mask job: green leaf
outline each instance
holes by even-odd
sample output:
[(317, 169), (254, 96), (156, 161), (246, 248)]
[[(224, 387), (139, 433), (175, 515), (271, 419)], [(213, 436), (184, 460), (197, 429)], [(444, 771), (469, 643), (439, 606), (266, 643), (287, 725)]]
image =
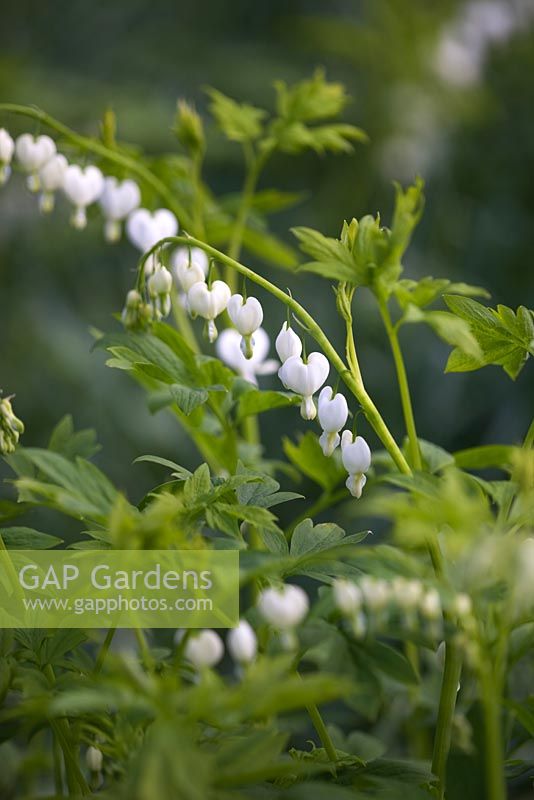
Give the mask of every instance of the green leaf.
[(516, 378), (529, 356), (534, 354), (534, 312), (522, 306), (514, 313), (512, 309), (500, 305), (495, 309), (489, 308), (469, 298), (450, 295), (446, 295), (444, 299), (452, 312), (467, 323), (481, 350), (481, 355), (477, 357), (463, 347), (457, 347), (450, 355), (445, 371), (469, 371), (491, 364), (501, 366), (512, 379)]
[(401, 323), (413, 323), (424, 322), (429, 325), (440, 338), (447, 343), (460, 348), (472, 358), (480, 359), (482, 354), (480, 347), (467, 322), (451, 313), (444, 311), (423, 311), (419, 307), (410, 304), (406, 308)]
[(50, 549), (63, 542), (63, 540), (59, 538), (28, 527), (10, 527), (1, 529), (0, 532), (5, 545), (9, 549)]
[(148, 400), (149, 409), (153, 412), (160, 410), (171, 405), (176, 404), (183, 413), (188, 416), (197, 408), (207, 402), (209, 398), (209, 392), (205, 389), (197, 389), (181, 384), (176, 383), (163, 390), (151, 393)]
[(294, 269), (298, 263), (298, 256), (294, 249), (272, 234), (266, 231), (251, 228), (248, 225), (243, 232), (243, 245), (250, 253), (271, 263), (278, 267), (288, 269)]
[(455, 463), (454, 456), (441, 447), (425, 440), (419, 438), (419, 445), (421, 453), (426, 469), (432, 473), (436, 473), (449, 466)]
[(207, 88), (207, 93), (211, 99), (210, 110), (220, 128), (229, 140), (243, 143), (256, 140), (262, 134), (262, 122), (266, 116), (266, 111), (245, 103), (240, 103), (212, 88)]
[(419, 679), (411, 664), (407, 658), (398, 650), (377, 640), (363, 642), (361, 649), (362, 653), (370, 660), (375, 668), (394, 680), (405, 685), (413, 685), (418, 683)]
[(327, 237), (315, 230), (304, 227), (296, 227), (291, 230), (299, 241), (301, 249), (307, 254), (312, 256), (315, 260), (300, 266), (301, 270), (315, 272), (327, 278), (343, 281), (355, 282), (356, 278), (354, 263), (350, 253), (340, 240)]
[(334, 457), (329, 458), (324, 456), (316, 435), (309, 431), (299, 438), (296, 444), (287, 438), (283, 439), (283, 449), (288, 458), (301, 472), (327, 491), (331, 491), (339, 485), (346, 476), (346, 472)]
[(95, 454), (101, 449), (96, 440), (96, 435), (93, 429), (87, 429), (75, 432), (72, 416), (67, 414), (60, 421), (53, 430), (49, 442), (48, 449), (58, 453), (72, 460), (77, 456), (85, 458), (89, 458)]
[(251, 389), (240, 396), (237, 417), (237, 421), (240, 422), (247, 416), (260, 413), (278, 408), (292, 406), (300, 403), (300, 398), (296, 395), (279, 391), (262, 391), (255, 389)]
[(281, 118), (309, 122), (330, 118), (339, 115), (348, 101), (343, 84), (326, 81), (324, 70), (317, 69), (311, 79), (304, 80), (289, 87), (282, 81), (275, 82), (277, 97), (276, 109)]
[(501, 468), (507, 471), (511, 470), (515, 453), (517, 452), (517, 448), (507, 445), (486, 445), (478, 447), (465, 449), (453, 454), (456, 466), (463, 469), (481, 469), (497, 467)]
[(204, 463), (185, 481), (183, 491), (184, 497), (184, 501), (188, 504), (196, 503), (199, 499), (212, 492), (212, 484), (208, 465)]
[(148, 455), (144, 455), (135, 459), (133, 463), (144, 462), (151, 462), (167, 467), (173, 471), (172, 474), (180, 480), (186, 480), (193, 475), (190, 471), (173, 461), (158, 456)]
[(447, 279), (438, 279), (428, 276), (417, 281), (410, 279), (401, 279), (394, 285), (393, 292), (402, 310), (406, 309), (409, 304), (422, 308), (434, 302), (446, 292), (460, 295), (490, 297), (489, 293), (481, 287), (473, 286), (463, 283), (452, 283)]
[(314, 526), (311, 519), (304, 519), (294, 530), (291, 540), (290, 556), (297, 557), (308, 554), (316, 553), (329, 548), (343, 540), (345, 534), (342, 528), (333, 523), (325, 523)]

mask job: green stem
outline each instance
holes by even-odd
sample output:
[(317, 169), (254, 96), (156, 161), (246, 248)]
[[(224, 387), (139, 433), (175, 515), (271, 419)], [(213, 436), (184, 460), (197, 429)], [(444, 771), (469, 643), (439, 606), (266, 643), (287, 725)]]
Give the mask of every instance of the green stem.
[(303, 306), (265, 278), (224, 253), (197, 239), (187, 236), (165, 237), (146, 253), (141, 260), (137, 284), (143, 286), (144, 265), (148, 257), (159, 248), (168, 243), (181, 244), (199, 247), (218, 261), (230, 267), (270, 293), (295, 313), (321, 348), (333, 367), (360, 404), (368, 421), (401, 473), (411, 474), (410, 467), (374, 403), (365, 388), (361, 376), (354, 375), (337, 352), (321, 328)]
[(63, 798), (63, 779), (62, 774), (61, 751), (60, 743), (56, 735), (53, 732), (53, 767), (55, 791), (58, 798)]
[(409, 444), (411, 463), (416, 470), (422, 470), (422, 463), (409, 386), (405, 365), (398, 337), (397, 328), (393, 325), (386, 299), (379, 298), (378, 302), (381, 315), (389, 340), (394, 360), (400, 393), (403, 412)]
[(101, 670), (106, 657), (114, 637), (117, 628), (110, 628), (107, 633), (103, 643), (98, 653), (95, 663), (93, 671), (94, 675), (98, 674)]
[(332, 763), (336, 764), (337, 758), (337, 753), (321, 715), (316, 705), (313, 704), (306, 707), (311, 720), (328, 757)]
[(177, 217), (183, 227), (193, 230), (193, 220), (187, 210), (175, 197), (165, 184), (145, 166), (134, 158), (122, 152), (108, 147), (96, 139), (80, 135), (42, 110), (36, 107), (9, 103), (0, 103), (0, 112), (7, 112), (37, 120), (42, 124), (53, 130), (79, 147), (94, 154), (117, 164), (125, 168), (154, 190), (166, 203), (168, 207)]
[(194, 194), (192, 214), (192, 232), (201, 238), (205, 236), (204, 215), (204, 198), (202, 182), (202, 174), (203, 152), (198, 152), (192, 159), (192, 179)]
[(438, 796), (441, 800), (445, 797), (446, 779), (446, 768), (450, 748), (453, 722), (457, 696), (458, 684), (460, 678), (462, 661), (461, 655), (456, 644), (449, 642), (446, 646), (445, 663), (440, 698), (432, 762), (432, 770), (438, 779)]
[(500, 693), (493, 678), (491, 662), (486, 661), (481, 664), (480, 677), (484, 718), (485, 766), (486, 776), (486, 796), (488, 800), (506, 800), (507, 795), (504, 768), (504, 762), (501, 725), (501, 712)]

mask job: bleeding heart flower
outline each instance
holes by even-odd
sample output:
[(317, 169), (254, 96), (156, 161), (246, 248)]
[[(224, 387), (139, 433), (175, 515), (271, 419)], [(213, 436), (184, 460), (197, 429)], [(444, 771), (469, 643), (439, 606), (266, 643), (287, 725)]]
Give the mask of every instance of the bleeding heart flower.
[(193, 315), (199, 315), (208, 321), (208, 337), (210, 342), (214, 342), (218, 335), (214, 320), (218, 316), (226, 309), (231, 295), (231, 290), (225, 282), (220, 280), (215, 280), (209, 288), (204, 282), (196, 282), (188, 291), (187, 298), (188, 308)]
[(309, 604), (306, 592), (298, 586), (286, 583), (281, 589), (269, 588), (262, 592), (258, 601), (258, 608), (263, 618), (274, 627), (282, 630), (296, 627), (304, 618), (308, 612)]
[(216, 665), (222, 658), (224, 654), (224, 646), (221, 638), (216, 632), (210, 629), (206, 629), (201, 631), (196, 635), (191, 636), (187, 641), (184, 651), (185, 658), (191, 662), (196, 668), (211, 667)]
[(302, 341), (289, 325), (286, 320), (283, 325), (276, 339), (275, 344), (277, 352), (282, 364), (293, 356), (300, 356), (302, 352)]
[(15, 147), (14, 141), (6, 129), (0, 127), (0, 186), (6, 183), (11, 173), (11, 167), (10, 167)]
[(39, 180), (42, 191), (39, 200), (39, 204), (40, 210), (44, 213), (48, 213), (52, 211), (54, 207), (54, 193), (63, 187), (64, 180), (68, 164), (67, 160), (63, 154), (56, 154), (50, 158), (44, 166), (39, 171)]
[(19, 136), (16, 141), (15, 150), (16, 156), (23, 170), (29, 174), (28, 183), (28, 188), (33, 192), (38, 191), (40, 187), (38, 175), (38, 172), (56, 152), (56, 146), (54, 140), (48, 136), (42, 135), (35, 138), (30, 134), (26, 133)]
[(364, 473), (367, 472), (371, 464), (371, 452), (369, 447), (364, 438), (360, 436), (354, 437), (351, 431), (345, 430), (342, 435), (341, 440), (342, 463), (349, 474), (346, 485), (353, 496), (359, 499), (361, 495), (366, 482), (366, 477)]
[(227, 637), (227, 647), (233, 659), (240, 664), (246, 664), (252, 662), (256, 658), (258, 644), (256, 635), (250, 624), (245, 620), (241, 620), (235, 629), (231, 629)]
[(183, 247), (175, 250), (172, 256), (171, 261), (178, 283), (183, 292), (187, 293), (193, 284), (200, 282), (204, 282), (208, 273), (209, 265), (209, 261), (204, 251), (200, 248), (195, 247), (191, 248)]
[(317, 413), (312, 395), (321, 388), (329, 375), (330, 365), (324, 354), (317, 352), (312, 352), (305, 363), (300, 356), (292, 356), (284, 363), (278, 372), (279, 377), (286, 388), (302, 396), (301, 413), (302, 417), (307, 420), (313, 420)]
[(141, 199), (140, 188), (134, 180), (125, 180), (120, 182), (114, 177), (107, 177), (104, 182), (104, 187), (99, 200), (105, 219), (104, 234), (107, 242), (115, 242), (120, 239), (121, 231), (120, 222), (124, 219), (139, 206)]
[(325, 456), (331, 456), (334, 451), (340, 443), (339, 431), (343, 428), (346, 423), (348, 416), (348, 405), (345, 397), (340, 392), (333, 396), (333, 391), (331, 387), (327, 386), (322, 389), (318, 399), (318, 413), (319, 421), (323, 430), (319, 440)]
[(244, 356), (248, 359), (252, 357), (254, 342), (252, 335), (261, 325), (263, 318), (263, 310), (260, 302), (256, 298), (251, 297), (244, 300), (241, 294), (234, 294), (230, 299), (228, 303), (228, 313), (234, 325), (242, 336), (241, 347)]
[(167, 209), (159, 209), (152, 213), (146, 209), (141, 208), (135, 210), (129, 215), (126, 226), (126, 232), (132, 244), (142, 252), (148, 251), (161, 239), (173, 236), (178, 232), (178, 223), (173, 213)]
[(66, 195), (75, 207), (74, 213), (71, 218), (71, 224), (78, 229), (83, 229), (86, 225), (87, 221), (85, 209), (99, 198), (104, 186), (104, 179), (101, 171), (97, 167), (92, 165), (85, 168), (84, 169), (77, 165), (69, 165), (65, 172), (63, 184), (63, 189)]
[(254, 335), (254, 348), (252, 358), (248, 359), (243, 355), (240, 345), (241, 337), (237, 330), (230, 328), (226, 328), (217, 339), (216, 348), (217, 356), (246, 380), (257, 386), (257, 376), (273, 374), (277, 369), (280, 363), (275, 360), (267, 358), (270, 347), (270, 339), (264, 328), (259, 328)]

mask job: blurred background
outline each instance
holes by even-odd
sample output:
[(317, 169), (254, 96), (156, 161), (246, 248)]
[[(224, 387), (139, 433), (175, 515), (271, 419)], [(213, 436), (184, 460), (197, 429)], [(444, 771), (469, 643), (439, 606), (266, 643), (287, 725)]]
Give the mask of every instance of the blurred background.
[[(207, 117), (206, 84), (254, 105), (273, 107), (273, 80), (295, 81), (308, 77), (316, 66), (325, 66), (328, 79), (344, 82), (352, 98), (345, 117), (369, 132), (370, 144), (356, 146), (353, 156), (277, 156), (270, 164), (260, 186), (304, 192), (301, 204), (272, 218), (275, 232), (290, 242), (289, 227), (300, 223), (337, 236), (343, 219), (379, 211), (386, 225), (391, 217), (393, 180), (410, 181), (419, 172), (426, 180), (427, 209), (405, 262), (407, 277), (430, 275), (481, 284), (491, 292), (493, 303), (533, 305), (532, 220), (534, 209), (534, 95), (534, 0), (476, 0), (464, 1), (388, 0), (314, 2), (310, 0), (271, 0), (267, 3), (173, 0), (114, 2), (110, 0), (56, 0), (53, 7), (30, 0), (3, 0), (0, 36), (0, 99), (37, 105), (81, 132), (97, 135), (102, 114), (109, 105), (117, 112), (119, 138), (155, 155), (178, 150), (171, 130), (177, 97), (189, 98)], [(161, 470), (146, 464), (131, 467), (131, 460), (143, 453), (158, 453), (191, 467), (199, 459), (170, 416), (148, 414), (143, 393), (121, 371), (107, 369), (102, 352), (91, 353), (90, 327), (110, 330), (131, 281), (137, 254), (126, 241), (112, 248), (103, 242), (101, 222), (94, 219), (83, 234), (69, 228), (65, 202), (49, 217), (41, 217), (19, 174), (0, 193), (0, 387), (17, 395), (15, 409), (26, 424), (25, 445), (45, 446), (53, 425), (70, 411), (77, 427), (95, 426), (104, 449), (98, 460), (134, 501), (161, 477)], [(533, 414), (534, 372), (526, 368), (515, 385), (495, 366), (474, 374), (442, 375), (448, 350), (429, 330), (409, 325), (402, 331), (420, 436), (453, 450), (483, 442), (519, 441)], [(357, 339), (367, 386), (397, 436), (403, 431), (391, 357), (370, 297), (362, 291), (356, 300)], [(292, 290), (342, 345), (328, 285), (308, 274), (296, 278), (248, 259), (250, 263)], [(205, 176), (217, 194), (238, 191), (243, 176), (240, 148), (224, 141), (208, 119), (209, 143)], [(303, 424), (292, 410), (263, 418), (271, 455), (280, 455), (280, 423), (291, 436)], [(280, 307), (267, 303), (266, 328), (274, 335), (285, 317)], [(33, 123), (3, 115), (0, 124), (14, 132), (37, 131)]]

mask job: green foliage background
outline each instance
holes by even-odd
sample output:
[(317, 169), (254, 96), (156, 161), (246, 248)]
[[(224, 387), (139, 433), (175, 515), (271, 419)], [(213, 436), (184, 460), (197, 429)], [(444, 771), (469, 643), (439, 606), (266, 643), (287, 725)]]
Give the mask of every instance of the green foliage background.
[[(7, 101), (38, 104), (76, 129), (94, 134), (108, 104), (117, 112), (120, 140), (139, 142), (146, 152), (163, 153), (177, 149), (171, 128), (177, 96), (187, 97), (206, 113), (208, 100), (201, 88), (209, 84), (234, 97), (268, 107), (273, 101), (273, 80), (300, 80), (321, 63), (330, 78), (343, 81), (354, 100), (344, 117), (368, 131), (371, 143), (357, 146), (354, 156), (278, 156), (269, 166), (260, 186), (304, 192), (301, 205), (273, 217), (274, 229), (290, 243), (289, 226), (306, 225), (337, 236), (340, 220), (381, 210), (387, 225), (392, 203), (391, 179), (409, 180), (418, 169), (427, 182), (425, 215), (405, 262), (411, 278), (431, 273), (486, 286), (493, 296), (489, 303), (528, 304), (532, 289), (531, 226), (534, 192), (530, 175), (534, 154), (534, 114), (529, 94), (534, 54), (534, 31), (528, 29), (489, 50), (480, 84), (462, 90), (439, 80), (429, 66), (430, 55), (445, 24), (461, 12), (463, 3), (386, 0), (363, 2), (214, 2), (90, 2), (58, 0), (51, 6), (30, 0), (3, 3), (0, 36), (0, 96)], [(107, 473), (135, 500), (157, 476), (151, 465), (129, 465), (142, 452), (156, 452), (193, 467), (197, 458), (187, 440), (164, 414), (149, 416), (142, 392), (117, 371), (105, 369), (102, 353), (90, 354), (90, 325), (107, 330), (131, 282), (136, 253), (126, 241), (115, 248), (104, 245), (99, 223), (81, 235), (69, 227), (64, 203), (51, 218), (41, 218), (19, 177), (0, 196), (0, 251), (1, 385), (17, 395), (16, 409), (27, 425), (25, 445), (45, 445), (52, 426), (66, 413), (74, 410), (76, 426), (95, 425), (102, 440)], [(450, 451), (477, 443), (520, 440), (531, 410), (534, 382), (531, 369), (521, 373), (512, 396), (504, 372), (494, 367), (476, 374), (442, 375), (448, 348), (430, 335), (422, 337), (418, 326), (406, 326), (403, 331), (420, 437), (433, 438)], [(371, 302), (359, 301), (358, 345), (366, 381), (396, 435), (402, 430), (399, 402), (393, 387), (393, 366)], [(211, 127), (207, 175), (218, 192), (238, 191), (241, 179), (240, 147), (223, 142)], [(334, 302), (316, 276), (283, 274), (282, 279), (326, 328), (341, 327), (334, 319)], [(264, 416), (262, 423), (278, 434), (264, 437), (275, 456), (281, 453), (280, 425), (292, 434), (296, 415), (289, 409)], [(266, 328), (273, 334), (282, 323), (282, 310), (266, 299)], [(27, 122), (10, 119), (1, 123), (27, 128)]]

